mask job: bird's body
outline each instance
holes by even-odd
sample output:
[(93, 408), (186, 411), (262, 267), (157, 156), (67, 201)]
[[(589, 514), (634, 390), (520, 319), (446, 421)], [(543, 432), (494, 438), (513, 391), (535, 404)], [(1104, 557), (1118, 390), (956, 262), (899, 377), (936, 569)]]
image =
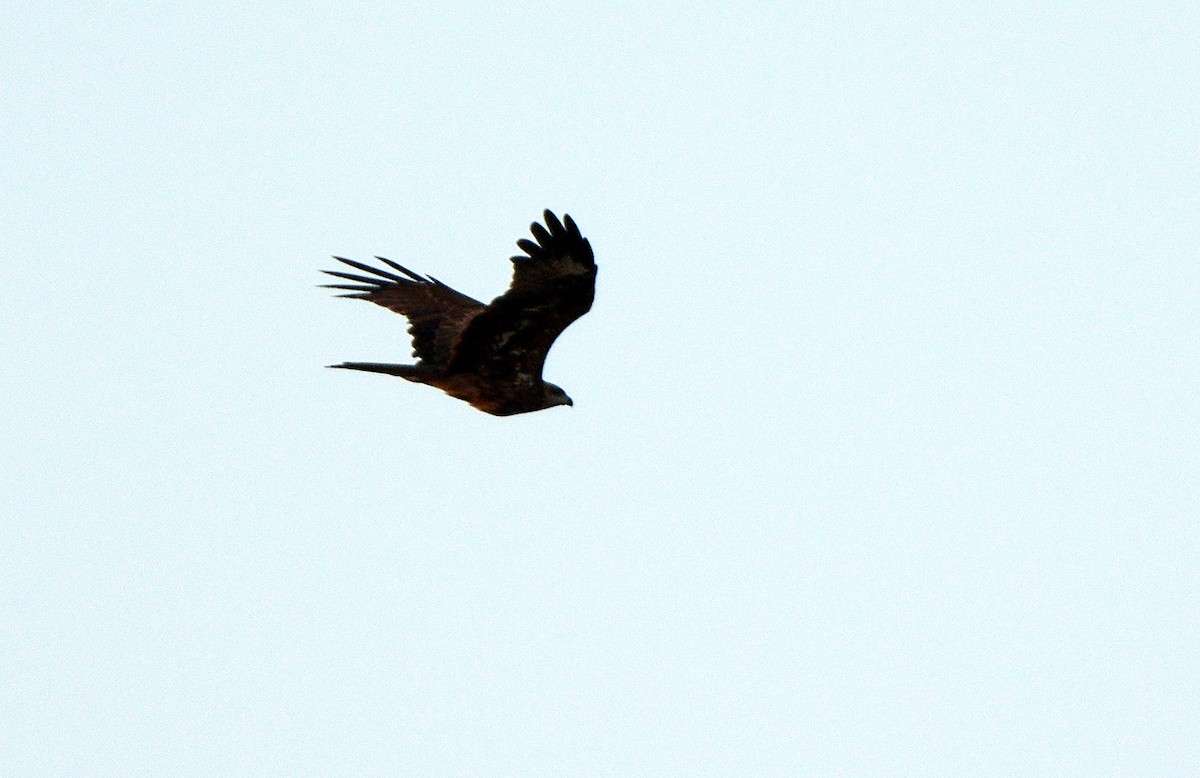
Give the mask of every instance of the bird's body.
[(416, 365), (350, 362), (330, 366), (400, 376), (410, 381), (431, 385), (490, 414), (504, 416), (574, 404), (562, 389), (541, 379), (548, 350), (563, 329), (590, 309), (594, 296), (596, 269), (591, 247), (568, 214), (561, 223), (552, 212), (544, 211), (545, 227), (535, 222), (530, 229), (537, 242), (522, 238), (517, 244), (527, 255), (513, 257), (514, 273), (510, 289), (487, 305), (454, 290), (432, 277), (422, 277), (391, 261), (376, 257), (401, 275), (341, 257), (334, 258), (354, 268), (370, 273), (371, 277), (335, 271), (322, 271), (356, 283), (327, 285), (352, 292), (344, 296), (374, 302), (409, 318)]

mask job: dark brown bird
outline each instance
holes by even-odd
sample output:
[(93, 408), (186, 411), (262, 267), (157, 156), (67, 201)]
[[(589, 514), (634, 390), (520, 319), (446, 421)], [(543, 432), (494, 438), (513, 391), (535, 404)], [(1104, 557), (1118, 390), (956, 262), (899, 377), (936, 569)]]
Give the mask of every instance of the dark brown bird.
[(597, 271), (591, 247), (568, 214), (561, 221), (548, 209), (544, 213), (545, 227), (535, 221), (530, 228), (536, 242), (524, 238), (516, 242), (526, 255), (512, 257), (514, 272), (509, 290), (486, 305), (451, 288), (436, 279), (421, 276), (388, 259), (375, 257), (401, 275), (341, 257), (333, 257), (342, 263), (372, 275), (366, 276), (336, 271), (321, 271), (355, 284), (332, 284), (325, 287), (352, 292), (339, 296), (370, 301), (408, 317), (416, 365), (347, 362), (331, 367), (383, 373), (434, 386), (484, 412), (504, 416), (574, 404), (561, 388), (542, 379), (542, 371), (549, 349), (565, 328), (588, 311), (593, 301)]

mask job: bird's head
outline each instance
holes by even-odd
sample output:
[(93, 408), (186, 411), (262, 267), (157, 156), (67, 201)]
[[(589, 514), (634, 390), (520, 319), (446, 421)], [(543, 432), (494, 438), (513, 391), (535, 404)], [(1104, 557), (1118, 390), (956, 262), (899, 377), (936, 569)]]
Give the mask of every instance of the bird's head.
[(545, 391), (546, 407), (551, 407), (559, 405), (573, 406), (573, 402), (561, 387), (549, 383), (545, 383)]

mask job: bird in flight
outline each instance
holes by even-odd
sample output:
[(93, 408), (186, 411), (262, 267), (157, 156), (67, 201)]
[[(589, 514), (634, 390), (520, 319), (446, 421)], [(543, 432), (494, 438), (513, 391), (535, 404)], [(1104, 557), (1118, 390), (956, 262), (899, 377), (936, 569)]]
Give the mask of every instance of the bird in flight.
[(512, 257), (514, 272), (509, 290), (486, 305), (447, 286), (431, 276), (421, 276), (382, 256), (375, 258), (397, 273), (341, 257), (333, 258), (370, 276), (330, 270), (321, 271), (353, 284), (329, 284), (323, 286), (349, 292), (338, 296), (367, 300), (404, 315), (409, 321), (416, 365), (348, 362), (329, 367), (382, 373), (433, 386), (485, 412), (503, 417), (573, 403), (562, 388), (543, 380), (542, 371), (549, 349), (565, 328), (588, 311), (593, 302), (597, 269), (590, 245), (568, 214), (561, 221), (548, 209), (543, 214), (545, 226), (534, 221), (530, 228), (535, 241), (520, 239), (516, 244), (526, 254)]

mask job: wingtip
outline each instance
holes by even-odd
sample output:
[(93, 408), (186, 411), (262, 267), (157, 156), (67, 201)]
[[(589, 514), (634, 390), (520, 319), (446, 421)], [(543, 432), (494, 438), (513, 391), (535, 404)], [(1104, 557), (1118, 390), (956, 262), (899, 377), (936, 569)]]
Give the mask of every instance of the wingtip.
[[(522, 250), (526, 252), (531, 258), (537, 256), (542, 249), (542, 247), (537, 243), (526, 238), (522, 238), (516, 241), (516, 245)], [(534, 226), (541, 227), (536, 222)]]
[(426, 279), (407, 268), (387, 258), (376, 255), (375, 258), (396, 270), (403, 273), (411, 279), (419, 283), (425, 283)]
[(549, 231), (552, 235), (559, 235), (564, 232), (562, 224), (554, 213), (548, 209), (545, 209), (543, 216), (544, 220)]

